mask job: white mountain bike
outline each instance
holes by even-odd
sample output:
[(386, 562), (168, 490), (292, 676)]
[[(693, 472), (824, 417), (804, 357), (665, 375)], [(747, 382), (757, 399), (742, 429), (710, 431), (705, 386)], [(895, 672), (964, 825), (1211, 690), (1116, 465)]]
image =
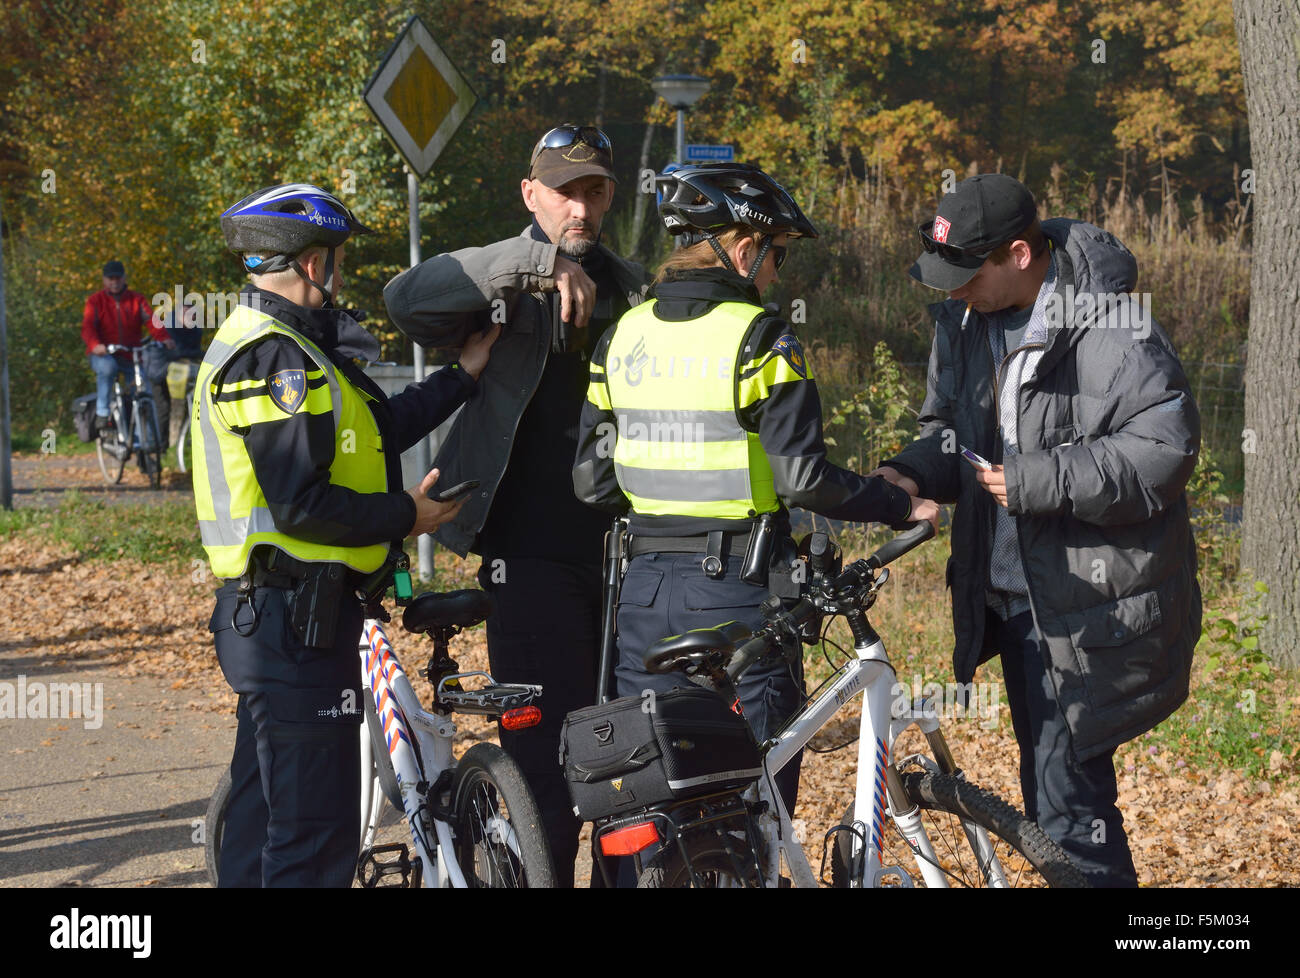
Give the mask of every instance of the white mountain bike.
[[(854, 638), (854, 653), (772, 739), (762, 745), (762, 776), (748, 787), (669, 803), (600, 823), (594, 829), (597, 852), (620, 855), (658, 845), (639, 873), (639, 887), (745, 887), (782, 885), (784, 873), (795, 887), (819, 886), (772, 778), (859, 693), (864, 699), (860, 723), (856, 789), (841, 821), (824, 833), (822, 877), (830, 848), (831, 884), (838, 887), (1087, 886), (1086, 879), (1041, 828), (994, 794), (969, 782), (958, 767), (942, 734), (933, 704), (909, 698), (901, 709), (894, 669), (866, 614), (890, 575), (885, 565), (934, 535), (930, 523), (922, 523), (840, 573), (838, 551), (823, 534), (813, 534), (808, 544), (809, 582), (803, 600), (786, 612), (775, 597), (764, 606), (766, 622), (755, 633), (735, 622), (664, 639), (645, 652), (644, 667), (655, 674), (679, 671), (735, 702), (735, 680), (756, 660), (770, 654), (802, 655), (800, 634), (826, 616), (844, 615)], [(924, 736), (930, 752), (895, 757), (899, 737), (914, 724)]]
[[(485, 672), (460, 673), (447, 651), (450, 637), (485, 620), (493, 609), (490, 595), (474, 589), (416, 597), (402, 617), (406, 630), (431, 636), (435, 648), (426, 673), (435, 690), (431, 711), (424, 711), (378, 620), (366, 619), (360, 643), (366, 723), (361, 726), (361, 838), (356, 880), (364, 887), (458, 887), (544, 888), (556, 885), (550, 851), (538, 808), (517, 765), (499, 746), (487, 743), (474, 744), (457, 762), (453, 756), (454, 711), (496, 718), (508, 729), (523, 729), (540, 723), (540, 685), (499, 685)], [(217, 885), (220, 845), (231, 783), (227, 769), (210, 799), (205, 831), (206, 865), (211, 883)], [(412, 843), (375, 844), (386, 801), (406, 816)], [(477, 677), (487, 682), (469, 690), (461, 682)]]

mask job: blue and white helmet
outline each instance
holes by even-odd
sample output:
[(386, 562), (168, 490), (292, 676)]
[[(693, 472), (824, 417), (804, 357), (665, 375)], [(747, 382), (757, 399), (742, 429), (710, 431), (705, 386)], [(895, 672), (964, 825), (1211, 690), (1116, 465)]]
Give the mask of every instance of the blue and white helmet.
[(230, 251), (242, 256), (255, 255), (267, 256), (263, 260), (245, 258), (245, 269), (251, 272), (266, 273), (290, 267), (292, 260), (308, 248), (314, 246), (336, 247), (353, 235), (371, 233), (337, 197), (314, 185), (295, 183), (268, 187), (246, 197), (222, 214), (220, 220), (223, 234)]

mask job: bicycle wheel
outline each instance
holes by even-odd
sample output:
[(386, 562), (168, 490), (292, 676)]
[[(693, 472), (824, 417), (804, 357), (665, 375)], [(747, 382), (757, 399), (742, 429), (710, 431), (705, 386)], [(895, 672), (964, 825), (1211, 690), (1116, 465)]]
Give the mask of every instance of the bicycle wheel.
[(188, 473), (190, 464), (190, 448), (189, 437), (191, 420), (188, 414), (179, 428), (176, 448), (177, 462), (177, 468), (182, 473)]
[[(756, 888), (762, 886), (749, 842), (739, 833), (730, 833), (728, 844), (714, 831), (706, 831), (684, 838), (681, 842), (661, 849), (646, 864), (637, 881), (637, 888), (696, 888), (692, 873), (700, 880), (699, 888)], [(684, 848), (689, 851), (690, 865), (685, 858)]]
[(135, 412), (140, 445), (139, 449), (142, 467), (149, 480), (151, 488), (157, 489), (161, 487), (162, 459), (163, 444), (159, 429), (155, 407), (151, 400), (142, 400), (137, 403)]
[(456, 859), (470, 887), (517, 888), (548, 888), (556, 886), (550, 849), (537, 806), (517, 765), (501, 748), (491, 744), (476, 744), (467, 751), (457, 766), (452, 788)]
[(122, 414), (119, 400), (115, 397), (110, 416), (115, 424), (111, 431), (100, 431), (97, 436), (96, 447), (98, 463), (105, 482), (109, 484), (116, 484), (121, 482), (129, 455), (122, 447), (119, 434), (122, 430)]
[[(952, 886), (989, 887), (987, 866), (982, 866), (963, 828), (963, 821), (981, 825), (987, 832), (993, 853), (1010, 887), (1088, 887), (1087, 879), (1070, 861), (1068, 856), (1039, 826), (992, 792), (958, 778), (930, 772), (912, 771), (901, 774), (907, 798), (921, 809), (925, 831), (935, 852), (936, 861)], [(883, 863), (903, 867), (917, 887), (926, 885), (916, 865), (916, 858), (892, 819), (887, 819), (882, 850)], [(832, 886), (848, 887), (850, 877), (848, 866), (853, 837), (851, 831), (838, 831), (831, 856)], [(852, 824), (853, 810), (851, 805), (840, 823), (846, 827)]]
[(231, 790), (231, 779), (229, 767), (223, 771), (211, 797), (204, 822), (205, 862), (209, 880), (214, 888), (218, 886), (218, 876), (219, 858), (223, 828)]

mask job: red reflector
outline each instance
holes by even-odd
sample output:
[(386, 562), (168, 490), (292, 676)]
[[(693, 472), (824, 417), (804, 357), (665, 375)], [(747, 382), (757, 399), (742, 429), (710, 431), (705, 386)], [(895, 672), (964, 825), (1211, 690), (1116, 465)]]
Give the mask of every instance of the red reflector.
[(507, 711), (501, 716), (501, 723), (504, 728), (511, 731), (523, 729), (538, 725), (542, 718), (542, 712), (538, 706), (528, 706)]
[(634, 854), (658, 842), (660, 839), (655, 822), (643, 822), (603, 834), (600, 841), (603, 854), (609, 856), (624, 856)]

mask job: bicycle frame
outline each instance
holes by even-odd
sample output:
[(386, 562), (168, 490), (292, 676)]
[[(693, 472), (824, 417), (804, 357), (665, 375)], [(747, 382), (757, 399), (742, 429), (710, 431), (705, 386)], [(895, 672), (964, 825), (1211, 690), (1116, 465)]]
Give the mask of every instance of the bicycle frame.
[[(466, 888), (465, 878), (453, 855), (451, 826), (428, 810), (419, 790), (420, 783), (433, 784), (443, 772), (455, 768), (452, 745), (456, 727), (450, 717), (440, 717), (424, 711), (378, 620), (365, 620), (359, 649), (366, 692), (372, 695), (409, 824), (414, 852), (421, 860), (421, 886)], [(375, 778), (369, 777), (373, 757), (368, 729), (363, 723), (361, 733), (362, 757), (362, 823), (366, 828), (362, 849), (372, 846), (383, 798)]]
[[(124, 389), (119, 375), (114, 376), (113, 399), (118, 409), (119, 417), (125, 418), (129, 399), (131, 410), (131, 423), (128, 430), (124, 431), (119, 428), (117, 435), (118, 443), (132, 449), (132, 453), (145, 450), (149, 440), (138, 406), (146, 402), (152, 405), (154, 400), (145, 376), (143, 366), (143, 346), (127, 347), (112, 343), (106, 348), (111, 356), (116, 351), (130, 352), (132, 360), (133, 389), (129, 396)], [(157, 418), (156, 410), (152, 416)]]
[[(915, 723), (924, 735), (935, 756), (921, 761), (946, 775), (958, 772), (928, 701), (909, 700), (909, 708), (895, 718), (892, 707), (898, 698), (895, 673), (881, 640), (876, 636), (869, 644), (855, 644), (856, 658), (850, 660), (816, 698), (805, 704), (770, 743), (764, 758), (764, 774), (753, 791), (769, 805), (759, 819), (766, 844), (765, 883), (775, 886), (779, 877), (779, 858), (783, 852), (795, 887), (819, 886), (779, 794), (773, 790), (772, 775), (781, 770), (832, 718), (860, 693), (864, 699), (860, 725), (857, 777), (852, 826), (852, 854), (855, 862), (865, 847), (861, 876), (853, 885), (877, 887), (884, 876), (897, 875), (904, 886), (911, 886), (910, 878), (900, 867), (883, 865), (882, 849), (886, 817), (892, 817), (913, 853), (919, 871), (929, 887), (948, 887), (947, 878), (938, 863), (918, 810), (897, 811), (906, 801), (891, 754), (900, 735)], [(991, 886), (1006, 886), (1006, 879), (993, 856), (993, 848), (983, 827), (963, 822), (964, 830), (990, 875)]]

